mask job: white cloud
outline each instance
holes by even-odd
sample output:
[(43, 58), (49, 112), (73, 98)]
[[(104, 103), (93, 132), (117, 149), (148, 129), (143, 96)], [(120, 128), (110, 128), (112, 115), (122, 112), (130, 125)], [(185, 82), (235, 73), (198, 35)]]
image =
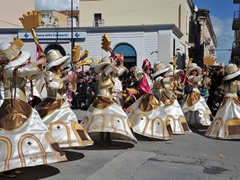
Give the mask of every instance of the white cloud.
[[(53, 10), (51, 9), (58, 10), (67, 10), (65, 9), (71, 10), (71, 0), (35, 0), (35, 9), (38, 10)], [(73, 9), (76, 9), (77, 6), (79, 9), (79, 0), (72, 0), (73, 2)]]
[(217, 50), (218, 48), (217, 55), (217, 61), (219, 62), (223, 62), (227, 65), (229, 60), (230, 60), (231, 52), (232, 51), (228, 51), (232, 49), (232, 43), (234, 39), (234, 32), (232, 29), (232, 25), (233, 19), (230, 19), (223, 21), (217, 17), (212, 16), (211, 19), (211, 20), (215, 34), (216, 34), (218, 45)]

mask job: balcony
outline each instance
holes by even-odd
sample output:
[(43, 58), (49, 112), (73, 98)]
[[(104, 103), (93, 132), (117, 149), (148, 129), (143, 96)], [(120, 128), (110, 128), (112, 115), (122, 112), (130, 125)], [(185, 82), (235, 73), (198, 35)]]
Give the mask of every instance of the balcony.
[(100, 27), (104, 26), (105, 22), (104, 19), (100, 19), (98, 20), (93, 22), (93, 26), (96, 27)]
[(233, 3), (236, 4), (240, 4), (240, 0), (233, 0)]
[(240, 28), (240, 11), (235, 11), (234, 14), (233, 22), (232, 26), (232, 30), (239, 30)]

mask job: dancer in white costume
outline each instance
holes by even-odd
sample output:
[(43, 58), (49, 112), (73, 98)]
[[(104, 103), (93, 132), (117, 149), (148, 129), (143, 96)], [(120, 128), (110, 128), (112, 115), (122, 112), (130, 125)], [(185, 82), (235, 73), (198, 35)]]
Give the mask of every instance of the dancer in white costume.
[(183, 104), (182, 105), (182, 109), (183, 111), (188, 124), (192, 125), (196, 125), (209, 126), (211, 123), (210, 119), (211, 113), (211, 112), (206, 102), (205, 98), (203, 98), (200, 94), (199, 90), (199, 86), (201, 86), (202, 78), (202, 70), (196, 63), (192, 63), (189, 68), (188, 71), (189, 76), (188, 79), (193, 85), (193, 89), (187, 96)]
[(65, 66), (67, 66), (70, 62), (70, 56), (62, 56), (58, 50), (50, 50), (47, 55), (48, 64), (46, 68), (48, 76), (45, 77), (46, 85), (47, 90), (48, 94), (47, 98), (38, 105), (37, 109), (43, 121), (47, 126), (51, 132), (54, 138), (59, 144), (61, 148), (74, 147), (84, 146), (88, 146), (93, 144), (93, 142), (87, 133), (84, 129), (78, 122), (77, 118), (74, 112), (70, 108), (68, 102), (64, 99), (64, 95), (67, 89), (71, 90), (75, 90), (76, 87), (74, 79), (72, 82), (73, 74), (68, 74), (64, 77), (62, 77), (62, 73)]
[(186, 120), (180, 105), (179, 104), (176, 97), (176, 94), (181, 94), (182, 92), (180, 88), (178, 88), (179, 86), (177, 79), (177, 74), (179, 70), (174, 70), (173, 66), (169, 65), (170, 68), (168, 72), (162, 73), (164, 74), (157, 79), (160, 80), (161, 78), (162, 84), (162, 92), (160, 100), (165, 104), (164, 108), (170, 122), (173, 132), (173, 134), (187, 134), (192, 132), (189, 128)]
[(113, 97), (118, 103), (122, 108), (123, 106), (123, 99), (122, 92), (123, 90), (122, 83), (119, 78), (119, 77), (118, 73), (114, 78), (114, 82), (113, 93), (112, 92)]
[[(128, 119), (127, 115), (123, 110), (121, 106), (115, 101), (112, 95), (112, 91), (114, 84), (114, 77), (117, 73), (121, 74), (120, 71), (124, 72), (120, 65), (117, 69), (115, 60), (111, 59), (108, 57), (104, 57), (99, 64), (95, 65), (95, 72), (98, 73), (99, 80), (98, 82), (99, 88), (99, 92), (96, 99), (88, 109), (86, 115), (81, 122), (83, 126), (92, 138), (96, 137), (100, 139), (100, 146), (107, 146), (112, 144), (111, 139), (128, 140), (135, 142), (138, 142), (132, 133)], [(105, 140), (104, 132), (107, 132), (107, 136)]]
[(171, 125), (166, 113), (164, 109), (164, 103), (160, 101), (163, 88), (162, 87), (162, 79), (164, 79), (160, 75), (168, 71), (170, 69), (164, 63), (157, 61), (154, 65), (152, 77), (154, 78), (154, 80), (152, 92), (142, 96), (134, 103), (125, 110), (127, 114), (131, 123), (132, 128), (135, 133), (148, 137), (153, 138), (164, 140), (168, 140), (172, 139), (173, 135)]
[(223, 82), (221, 86), (222, 93), (224, 94), (224, 98), (221, 104), (218, 109), (218, 110), (213, 121), (206, 131), (205, 136), (213, 138), (232, 139), (240, 139), (240, 100), (237, 94), (240, 90), (240, 71), (238, 67), (234, 64), (229, 63), (225, 68), (227, 75), (224, 77)]
[(1, 175), (6, 175), (14, 178), (15, 174), (4, 174), (3, 171), (11, 170), (22, 167), (52, 163), (64, 160), (66, 160), (65, 153), (60, 148), (43, 122), (37, 111), (30, 106), (27, 102), (27, 98), (25, 92), (25, 86), (27, 78), (31, 79), (31, 76), (41, 71), (41, 64), (45, 61), (43, 58), (35, 62), (30, 62), (30, 52), (25, 52), (20, 50), (23, 45), (22, 41), (16, 37), (12, 43), (4, 43), (0, 44), (0, 57), (3, 61), (3, 72), (2, 76), (4, 88), (4, 101), (0, 109), (0, 172), (3, 172)]

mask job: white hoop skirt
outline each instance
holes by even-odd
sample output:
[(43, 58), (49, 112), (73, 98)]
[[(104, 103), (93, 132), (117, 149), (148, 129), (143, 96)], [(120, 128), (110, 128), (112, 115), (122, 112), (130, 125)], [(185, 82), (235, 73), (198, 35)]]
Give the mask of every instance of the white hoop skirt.
[(200, 95), (198, 91), (194, 90), (189, 94), (188, 94), (186, 99), (182, 106), (182, 109), (185, 117), (189, 125), (196, 125), (209, 126), (211, 123), (210, 116), (211, 112), (204, 98)]
[(172, 130), (170, 123), (170, 122), (164, 109), (164, 104), (159, 101), (158, 100), (152, 93), (147, 94), (142, 96), (130, 106), (126, 109), (126, 114), (128, 115), (132, 128), (134, 132), (143, 136), (164, 140), (168, 140), (172, 139), (173, 135)]
[(98, 132), (110, 132), (111, 134), (111, 139), (124, 140), (132, 141), (136, 143), (137, 141), (131, 130), (127, 115), (126, 114), (123, 110), (122, 107), (112, 100), (108, 98), (100, 96), (98, 96), (94, 102), (88, 109), (86, 115), (81, 122), (81, 124), (91, 137), (92, 138), (100, 138), (100, 133)]
[[(29, 104), (21, 100), (15, 100), (5, 99), (0, 109), (0, 150), (0, 172), (23, 167), (32, 166), (57, 162), (67, 160), (64, 152), (60, 148), (43, 122), (36, 110), (32, 108)], [(14, 105), (14, 107), (11, 106)]]
[(213, 121), (207, 130), (205, 134), (205, 136), (211, 137), (212, 138), (231, 139), (240, 139), (240, 101), (235, 92), (235, 95), (230, 93), (228, 93), (226, 97), (226, 94), (217, 112)]
[(56, 140), (61, 148), (76, 147), (89, 146), (93, 144), (93, 142), (87, 133), (84, 129), (78, 122), (77, 118), (75, 114), (70, 108), (68, 103), (63, 99), (55, 99), (47, 98), (42, 102), (41, 102), (37, 108), (37, 110), (39, 113), (43, 121), (50, 131), (55, 140)]

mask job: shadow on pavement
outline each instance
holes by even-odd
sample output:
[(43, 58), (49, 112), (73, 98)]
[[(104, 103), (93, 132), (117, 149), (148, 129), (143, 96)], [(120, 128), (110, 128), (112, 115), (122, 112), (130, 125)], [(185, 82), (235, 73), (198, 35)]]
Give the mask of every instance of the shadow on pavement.
[(208, 126), (195, 126), (189, 125), (189, 128), (193, 131), (191, 132), (196, 133), (202, 136), (206, 136), (205, 135), (206, 130), (207, 132)]
[(134, 134), (138, 141), (153, 141), (164, 142), (169, 140), (164, 140), (153, 138), (148, 137), (140, 135), (135, 133), (136, 134)]
[(53, 176), (61, 172), (56, 168), (49, 165), (40, 165), (38, 166), (22, 168), (20, 169), (23, 170), (23, 173), (18, 175), (14, 178), (10, 178), (0, 177), (1, 180), (7, 180), (11, 179), (18, 180), (37, 180), (47, 178), (51, 176)]
[[(9, 178), (1, 177), (0, 175), (0, 180), (7, 180), (11, 179), (18, 180), (37, 180), (47, 178), (55, 175), (60, 173), (60, 171), (56, 168), (49, 165), (40, 165), (38, 166), (22, 168), (20, 169), (23, 170), (23, 173), (18, 175), (14, 178)], [(74, 161), (85, 158), (84, 157), (84, 154), (76, 152), (68, 151), (66, 149), (62, 149), (65, 151), (68, 161), (58, 162), (59, 163), (64, 163), (70, 161)]]
[(99, 145), (99, 141), (94, 141), (94, 144), (91, 146), (84, 147), (78, 148), (79, 147), (73, 149), (84, 150), (104, 150), (102, 149), (107, 150), (117, 150), (133, 148), (134, 146), (134, 144), (130, 142), (126, 141), (120, 141), (112, 140), (112, 145), (110, 145), (107, 147), (102, 147)]
[(71, 151), (67, 151), (67, 149), (63, 149), (66, 154), (66, 156), (69, 162), (70, 161), (75, 161), (81, 159), (83, 159), (85, 157), (84, 154), (76, 152)]

